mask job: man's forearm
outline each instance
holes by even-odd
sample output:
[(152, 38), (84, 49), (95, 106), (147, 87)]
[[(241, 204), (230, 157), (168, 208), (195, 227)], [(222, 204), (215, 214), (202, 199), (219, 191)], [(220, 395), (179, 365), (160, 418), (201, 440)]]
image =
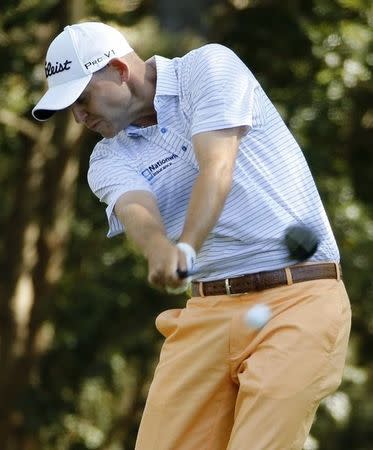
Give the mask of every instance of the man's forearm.
[(155, 198), (147, 192), (141, 191), (134, 191), (124, 194), (119, 198), (115, 207), (115, 212), (124, 225), (128, 237), (145, 257), (148, 262), (148, 281), (152, 284), (161, 288), (170, 287), (177, 287), (183, 282), (177, 275), (177, 270), (186, 271), (186, 259), (181, 250), (168, 239), (166, 232)]
[(126, 229), (126, 233), (128, 237), (139, 249), (147, 258), (150, 245), (155, 239), (160, 238), (166, 239), (166, 233), (163, 224), (143, 206), (138, 204), (130, 204), (122, 208), (120, 218), (124, 224)]
[(201, 248), (210, 231), (213, 229), (219, 218), (231, 188), (236, 158), (239, 146), (240, 138), (242, 132), (241, 128), (234, 128), (201, 133), (193, 136), (193, 146), (200, 170), (193, 187), (188, 209), (183, 230), (179, 240), (190, 244), (197, 252)]
[(115, 211), (118, 217), (124, 225), (128, 237), (145, 257), (148, 257), (149, 252), (155, 241), (159, 239), (167, 240), (166, 231), (154, 198), (148, 194), (140, 192), (128, 193), (121, 197), (116, 204)]
[(232, 178), (232, 174), (223, 167), (218, 170), (201, 172), (198, 176), (193, 187), (188, 209), (183, 230), (179, 240), (188, 243), (198, 252), (209, 233), (215, 225), (220, 215), (231, 188)]

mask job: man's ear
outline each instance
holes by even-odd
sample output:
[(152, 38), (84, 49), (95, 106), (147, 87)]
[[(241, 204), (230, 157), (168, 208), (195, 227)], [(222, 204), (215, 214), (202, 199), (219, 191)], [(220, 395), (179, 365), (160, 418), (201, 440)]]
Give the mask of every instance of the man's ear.
[(109, 67), (111, 67), (119, 73), (122, 82), (128, 82), (130, 76), (130, 72), (129, 67), (125, 62), (118, 58), (113, 58), (108, 64)]

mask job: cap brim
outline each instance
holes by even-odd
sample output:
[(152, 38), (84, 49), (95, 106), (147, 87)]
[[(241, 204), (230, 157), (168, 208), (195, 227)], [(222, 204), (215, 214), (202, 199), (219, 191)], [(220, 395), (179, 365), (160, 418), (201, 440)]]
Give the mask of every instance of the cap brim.
[(32, 114), (34, 118), (40, 121), (44, 121), (50, 118), (56, 111), (65, 109), (71, 105), (76, 101), (90, 81), (92, 77), (92, 73), (87, 76), (49, 88), (48, 90), (33, 109)]

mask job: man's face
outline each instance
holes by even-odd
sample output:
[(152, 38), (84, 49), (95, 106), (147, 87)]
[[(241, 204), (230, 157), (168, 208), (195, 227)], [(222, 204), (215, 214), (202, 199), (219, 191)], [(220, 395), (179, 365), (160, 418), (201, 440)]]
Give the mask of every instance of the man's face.
[(107, 67), (93, 76), (89, 83), (75, 103), (70, 107), (73, 113), (76, 121), (83, 124), (89, 129), (98, 133), (107, 138), (113, 137), (123, 129), (128, 126), (131, 121), (130, 114), (132, 96), (126, 84), (123, 84), (118, 73), (110, 67)]

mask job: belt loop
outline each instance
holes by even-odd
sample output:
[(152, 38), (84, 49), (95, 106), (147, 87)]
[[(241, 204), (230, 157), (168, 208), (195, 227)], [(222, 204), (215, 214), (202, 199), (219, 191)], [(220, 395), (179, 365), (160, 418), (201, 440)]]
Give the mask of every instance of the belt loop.
[(231, 286), (229, 282), (229, 278), (226, 278), (225, 281), (225, 287), (226, 295), (229, 295), (227, 296), (231, 295)]
[(336, 273), (336, 280), (339, 281), (340, 281), (341, 277), (340, 268), (339, 263), (335, 262), (334, 262)]
[(291, 270), (289, 267), (287, 267), (283, 270), (285, 270), (286, 279), (287, 281), (287, 285), (291, 285), (293, 284), (293, 280)]
[(203, 291), (203, 282), (201, 281), (198, 282), (198, 286), (199, 296), (201, 297), (205, 297), (205, 295)]

